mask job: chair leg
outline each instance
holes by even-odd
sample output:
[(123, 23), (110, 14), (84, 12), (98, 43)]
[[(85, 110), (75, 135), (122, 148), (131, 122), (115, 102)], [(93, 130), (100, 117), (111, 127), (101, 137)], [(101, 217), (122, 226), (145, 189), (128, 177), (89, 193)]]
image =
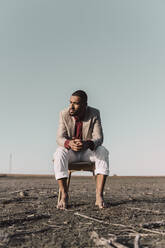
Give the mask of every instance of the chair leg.
[(58, 199), (58, 205), (61, 199), (61, 192), (59, 188)]
[(69, 193), (69, 188), (71, 177), (71, 173), (72, 173), (69, 169), (69, 176), (67, 181), (67, 185), (68, 191)]
[(94, 172), (94, 169), (93, 172), (93, 176), (96, 182), (96, 176)]

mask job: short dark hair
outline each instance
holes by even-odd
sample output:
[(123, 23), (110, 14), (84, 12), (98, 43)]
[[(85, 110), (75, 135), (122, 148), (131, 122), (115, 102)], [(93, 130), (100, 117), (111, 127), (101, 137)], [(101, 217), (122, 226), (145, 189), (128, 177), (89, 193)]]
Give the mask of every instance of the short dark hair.
[(82, 102), (87, 104), (88, 97), (85, 91), (81, 90), (79, 90), (75, 91), (72, 95), (73, 96), (79, 96), (81, 98)]

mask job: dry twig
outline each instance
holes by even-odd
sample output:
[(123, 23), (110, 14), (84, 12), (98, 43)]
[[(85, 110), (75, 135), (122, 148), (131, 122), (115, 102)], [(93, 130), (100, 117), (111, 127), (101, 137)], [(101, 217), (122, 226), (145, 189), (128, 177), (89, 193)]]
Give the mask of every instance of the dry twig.
[[(131, 234), (122, 234), (124, 235), (120, 234), (122, 235), (119, 234), (118, 237), (122, 238), (127, 237), (136, 237), (137, 234), (133, 233), (129, 233)], [(140, 233), (140, 237), (146, 237), (150, 236), (157, 235), (157, 233), (147, 233), (149, 234), (144, 233)]]
[[(106, 222), (102, 220), (99, 220), (95, 218), (84, 215), (77, 212), (73, 214), (87, 219), (88, 219), (101, 223), (113, 225), (113, 226), (126, 227), (128, 228), (128, 226), (121, 224), (117, 224)], [(130, 228), (132, 228), (131, 225)]]
[(140, 235), (138, 234), (137, 234), (134, 240), (134, 248), (139, 248)]
[(87, 219), (89, 219), (100, 223), (104, 223), (105, 225), (105, 222), (101, 220), (100, 220), (90, 217), (87, 216), (79, 213), (77, 212), (73, 214)]
[(52, 227), (49, 227), (45, 228), (37, 230), (26, 231), (20, 230), (16, 230), (18, 231), (10, 236), (12, 238), (16, 236), (25, 235), (34, 234), (38, 233), (42, 233), (46, 231), (48, 231), (52, 229)]
[(145, 223), (141, 225), (141, 226), (145, 228), (157, 228), (158, 227), (165, 226), (165, 221), (158, 221), (156, 222)]
[(151, 230), (147, 228), (141, 228), (142, 230), (152, 233), (160, 235), (165, 235), (165, 232), (161, 232), (153, 230)]

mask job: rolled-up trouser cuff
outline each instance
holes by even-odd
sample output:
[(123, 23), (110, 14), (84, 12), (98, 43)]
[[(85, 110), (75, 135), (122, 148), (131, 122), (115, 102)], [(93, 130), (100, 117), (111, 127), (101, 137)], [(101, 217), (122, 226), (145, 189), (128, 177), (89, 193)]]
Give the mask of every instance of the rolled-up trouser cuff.
[(68, 171), (66, 172), (59, 172), (55, 174), (55, 176), (56, 180), (64, 178), (67, 178), (68, 176)]
[(95, 170), (95, 175), (100, 174), (109, 176), (109, 170), (104, 171), (102, 170)]

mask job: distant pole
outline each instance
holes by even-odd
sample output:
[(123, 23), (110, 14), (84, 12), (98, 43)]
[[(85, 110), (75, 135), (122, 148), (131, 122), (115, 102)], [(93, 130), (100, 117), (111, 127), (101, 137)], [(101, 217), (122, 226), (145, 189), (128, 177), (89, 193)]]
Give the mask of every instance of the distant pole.
[(9, 174), (11, 174), (12, 170), (12, 153), (10, 153), (9, 158)]

